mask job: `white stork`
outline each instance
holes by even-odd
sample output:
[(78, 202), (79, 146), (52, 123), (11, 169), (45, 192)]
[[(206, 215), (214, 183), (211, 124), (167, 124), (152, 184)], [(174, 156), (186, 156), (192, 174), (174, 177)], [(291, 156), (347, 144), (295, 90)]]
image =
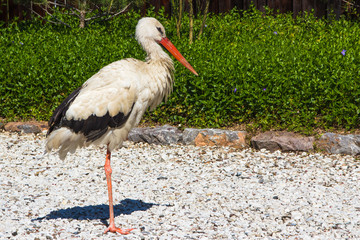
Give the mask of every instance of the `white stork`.
[(89, 79), (80, 87), (70, 94), (57, 108), (49, 121), (49, 129), (47, 133), (46, 151), (49, 152), (53, 149), (59, 149), (59, 155), (61, 159), (65, 158), (68, 152), (74, 153), (77, 148), (87, 146), (91, 144), (98, 145), (107, 145), (107, 151), (105, 163), (105, 171), (108, 189), (110, 220), (109, 225), (105, 232), (116, 232), (127, 235), (132, 229), (121, 229), (115, 226), (114, 220), (111, 175), (112, 171), (110, 164), (111, 151), (122, 146), (123, 141), (127, 139), (129, 131), (140, 122), (143, 115), (148, 108), (153, 109), (169, 96), (173, 86), (174, 68), (172, 59), (165, 53), (159, 44), (163, 46), (181, 63), (197, 76), (196, 72), (168, 39), (165, 34), (165, 30), (161, 23), (153, 18), (141, 18), (136, 27), (136, 38), (146, 52), (147, 57), (145, 62), (130, 58), (121, 60), (107, 65)]

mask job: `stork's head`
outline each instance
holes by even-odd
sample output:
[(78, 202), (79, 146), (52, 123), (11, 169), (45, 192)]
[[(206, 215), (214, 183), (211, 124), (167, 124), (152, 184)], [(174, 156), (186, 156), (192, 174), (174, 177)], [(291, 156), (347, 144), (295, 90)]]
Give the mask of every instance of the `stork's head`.
[(176, 48), (166, 36), (165, 29), (159, 21), (154, 18), (148, 17), (140, 19), (136, 27), (136, 38), (138, 41), (144, 48), (147, 43), (155, 42), (162, 45), (164, 47), (182, 64), (192, 72), (196, 75), (198, 75), (196, 71), (193, 68), (180, 53)]
[(140, 19), (136, 27), (136, 38), (138, 41), (145, 40), (160, 42), (162, 38), (166, 37), (165, 30), (161, 23), (156, 19), (154, 18), (149, 17), (145, 17), (141, 19)]

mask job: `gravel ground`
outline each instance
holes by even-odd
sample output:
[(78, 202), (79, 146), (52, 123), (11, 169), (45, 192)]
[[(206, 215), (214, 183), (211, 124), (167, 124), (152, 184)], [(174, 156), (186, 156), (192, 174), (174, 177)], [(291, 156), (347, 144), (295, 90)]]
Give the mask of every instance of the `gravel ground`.
[(313, 154), (305, 153), (300, 154), (262, 151), (173, 145), (167, 146), (127, 143), (127, 147), (113, 152), (112, 159), (115, 208), (115, 223), (124, 228), (135, 228), (130, 235), (124, 236), (112, 233), (103, 234), (108, 220), (108, 203), (106, 181), (103, 167), (106, 149), (92, 148), (78, 150), (75, 155), (69, 155), (65, 161), (61, 161), (54, 153), (44, 155), (44, 136), (21, 135), (4, 132), (0, 134), (0, 208), (0, 239), (264, 239), (360, 239), (360, 161), (350, 156)]

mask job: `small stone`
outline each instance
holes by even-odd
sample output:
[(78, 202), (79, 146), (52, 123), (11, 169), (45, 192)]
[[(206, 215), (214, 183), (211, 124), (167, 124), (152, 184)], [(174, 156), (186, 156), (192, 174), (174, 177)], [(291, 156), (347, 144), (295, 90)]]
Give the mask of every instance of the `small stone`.
[(302, 218), (302, 216), (301, 212), (297, 211), (293, 211), (292, 213), (291, 211), (291, 218), (297, 220)]
[(41, 128), (40, 128), (38, 123), (30, 122), (10, 122), (6, 124), (4, 128), (7, 131), (13, 132), (32, 133), (39, 133), (41, 132)]
[(245, 140), (246, 136), (246, 131), (233, 131), (218, 129), (194, 129), (188, 128), (184, 130), (183, 137), (183, 143), (188, 145), (189, 144), (193, 144), (196, 146), (226, 146), (241, 149), (246, 146)]
[(164, 176), (161, 176), (156, 179), (158, 180), (167, 180), (168, 178)]
[(176, 144), (182, 141), (182, 133), (178, 128), (167, 125), (162, 126), (153, 128), (135, 128), (130, 131), (128, 136), (128, 140), (135, 142), (145, 142), (151, 144), (160, 144), (165, 145)]
[(269, 131), (260, 134), (252, 138), (251, 141), (252, 146), (256, 149), (266, 149), (272, 152), (277, 150), (286, 151), (309, 151), (313, 150), (314, 141), (314, 137), (304, 137), (298, 134), (293, 133), (289, 132), (283, 132)]
[(324, 133), (317, 142), (316, 144), (319, 149), (327, 152), (333, 154), (359, 155), (360, 153), (360, 135), (358, 134), (355, 135), (351, 134), (347, 135), (343, 135), (332, 133)]

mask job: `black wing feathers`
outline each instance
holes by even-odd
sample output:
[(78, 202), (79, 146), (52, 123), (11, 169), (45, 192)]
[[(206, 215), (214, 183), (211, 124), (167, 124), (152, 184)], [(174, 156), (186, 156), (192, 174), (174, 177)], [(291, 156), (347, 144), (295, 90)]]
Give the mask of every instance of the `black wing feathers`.
[(61, 127), (62, 126), (59, 126), (60, 123), (62, 118), (64, 117), (70, 105), (75, 99), (78, 95), (81, 89), (81, 87), (79, 87), (70, 94), (55, 110), (53, 114), (48, 123), (49, 127), (49, 129), (47, 133), (47, 137), (53, 130), (55, 130)]
[(72, 119), (70, 120), (66, 119), (66, 112), (71, 104), (78, 95), (81, 89), (82, 88), (78, 88), (65, 99), (55, 111), (49, 122), (50, 127), (47, 135), (49, 135), (52, 131), (62, 127), (66, 127), (70, 129), (76, 133), (83, 133), (86, 138), (86, 141), (94, 141), (101, 137), (110, 128), (114, 128), (119, 127), (125, 123), (130, 115), (132, 111), (134, 104), (133, 104), (129, 113), (125, 117), (124, 113), (120, 112), (116, 115), (111, 117), (108, 111), (104, 116), (99, 117), (93, 114), (86, 119), (76, 120)]
[(64, 117), (61, 122), (63, 127), (67, 127), (76, 133), (83, 133), (88, 141), (94, 141), (101, 137), (110, 128), (114, 128), (119, 127), (125, 123), (130, 115), (134, 104), (133, 105), (129, 113), (125, 115), (121, 112), (116, 115), (111, 117), (108, 111), (104, 116), (99, 117), (95, 115), (90, 115), (87, 119), (83, 120), (68, 120)]

